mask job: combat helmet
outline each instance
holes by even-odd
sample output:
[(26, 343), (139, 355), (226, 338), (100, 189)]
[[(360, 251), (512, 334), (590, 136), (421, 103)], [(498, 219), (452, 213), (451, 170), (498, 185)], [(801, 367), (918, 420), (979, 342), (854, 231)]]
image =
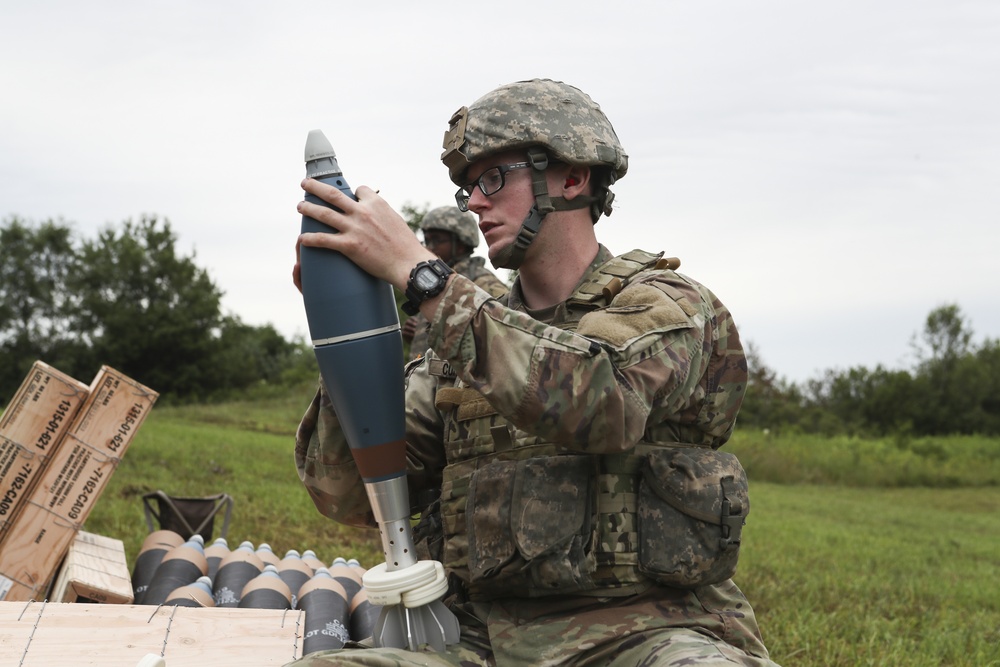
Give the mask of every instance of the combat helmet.
[(467, 246), (470, 250), (476, 248), (479, 243), (479, 232), (477, 224), (473, 216), (467, 212), (463, 212), (455, 206), (443, 206), (433, 209), (425, 214), (420, 223), (420, 229), (424, 231), (433, 230), (441, 230), (453, 233), (458, 241)]
[[(453, 182), (461, 187), (467, 185), (467, 171), (471, 164), (491, 155), (510, 150), (525, 149), (532, 167), (532, 174), (536, 203), (523, 224), (517, 240), (494, 260), (494, 266), (516, 269), (545, 216), (551, 211), (590, 207), (592, 219), (595, 223), (601, 214), (611, 215), (613, 196), (608, 187), (627, 172), (628, 159), (611, 124), (597, 103), (579, 89), (564, 83), (547, 79), (534, 79), (503, 85), (486, 94), (468, 107), (463, 107), (453, 114), (444, 137), (442, 159)], [(570, 201), (548, 196), (544, 173), (550, 158), (567, 164), (595, 167), (593, 196), (575, 198)]]

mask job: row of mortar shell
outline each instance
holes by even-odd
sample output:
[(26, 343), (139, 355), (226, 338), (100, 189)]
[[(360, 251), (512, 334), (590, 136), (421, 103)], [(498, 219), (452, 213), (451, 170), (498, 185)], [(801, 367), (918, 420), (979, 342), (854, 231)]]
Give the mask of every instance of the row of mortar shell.
[(280, 559), (266, 543), (256, 548), (247, 540), (231, 551), (223, 537), (206, 548), (200, 534), (186, 540), (172, 531), (155, 531), (145, 539), (133, 571), (133, 585), (136, 604), (189, 606), (198, 607), (207, 606), (303, 610), (305, 614), (304, 648), (309, 652), (341, 647), (351, 639), (360, 640), (370, 637), (382, 607), (369, 603), (361, 578), (366, 570), (355, 560), (335, 559), (329, 567), (310, 550), (301, 553), (291, 549)]

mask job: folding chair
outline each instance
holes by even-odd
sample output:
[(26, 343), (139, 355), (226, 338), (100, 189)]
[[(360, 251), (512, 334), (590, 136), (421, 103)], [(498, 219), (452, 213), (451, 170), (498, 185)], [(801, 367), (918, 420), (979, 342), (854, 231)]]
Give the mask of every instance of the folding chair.
[(172, 497), (161, 490), (142, 495), (147, 525), (150, 532), (155, 531), (154, 518), (162, 530), (171, 530), (187, 538), (199, 533), (208, 544), (212, 539), (214, 517), (224, 509), (221, 531), (221, 537), (227, 537), (233, 503), (232, 497), (225, 493), (204, 497)]

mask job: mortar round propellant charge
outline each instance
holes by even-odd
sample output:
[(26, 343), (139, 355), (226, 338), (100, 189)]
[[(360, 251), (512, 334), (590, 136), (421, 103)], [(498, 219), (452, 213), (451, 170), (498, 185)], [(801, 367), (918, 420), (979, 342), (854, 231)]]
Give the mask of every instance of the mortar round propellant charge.
[(281, 579), (275, 566), (268, 564), (260, 574), (246, 584), (242, 591), (238, 607), (243, 608), (276, 609), (292, 609), (292, 594), (287, 584)]
[(243, 590), (247, 583), (260, 574), (265, 565), (256, 554), (251, 543), (245, 541), (222, 560), (213, 582), (213, 591), (216, 607), (237, 607)]
[(143, 604), (143, 599), (153, 576), (161, 561), (168, 551), (184, 543), (184, 537), (172, 530), (158, 530), (150, 533), (144, 540), (136, 560), (131, 579), (135, 604)]
[(358, 641), (371, 637), (376, 623), (383, 607), (371, 603), (364, 588), (362, 588), (352, 597), (350, 608), (350, 635), (353, 640)]
[(346, 560), (342, 558), (336, 558), (328, 569), (331, 576), (343, 586), (345, 590), (347, 599), (351, 600), (356, 593), (362, 588), (362, 582), (361, 575), (356, 568), (351, 568)]
[(195, 582), (176, 589), (166, 598), (164, 605), (200, 608), (201, 607), (215, 607), (211, 587), (211, 579), (207, 575), (198, 578)]
[(214, 581), (215, 576), (222, 561), (230, 552), (227, 540), (223, 537), (218, 537), (210, 546), (206, 547), (205, 552), (208, 565), (208, 571), (207, 576)]
[(272, 565), (277, 566), (281, 559), (273, 551), (269, 544), (265, 543), (261, 543), (256, 550), (255, 553), (265, 565), (271, 564)]
[(299, 591), (302, 586), (314, 575), (314, 570), (305, 563), (297, 551), (293, 550), (289, 550), (281, 561), (278, 566), (278, 573), (281, 579), (287, 584), (292, 595), (292, 606), (295, 608)]
[(167, 552), (158, 566), (143, 597), (143, 604), (152, 605), (158, 605), (164, 603), (169, 595), (177, 588), (193, 583), (200, 577), (206, 575), (208, 567), (204, 552), (203, 539), (201, 535), (194, 535), (189, 540)]
[(302, 586), (296, 607), (305, 613), (305, 630), (303, 646), (303, 656), (316, 651), (342, 648), (350, 639), (349, 626), (349, 609), (347, 597), (342, 585), (334, 579), (326, 568), (320, 568), (312, 578)]

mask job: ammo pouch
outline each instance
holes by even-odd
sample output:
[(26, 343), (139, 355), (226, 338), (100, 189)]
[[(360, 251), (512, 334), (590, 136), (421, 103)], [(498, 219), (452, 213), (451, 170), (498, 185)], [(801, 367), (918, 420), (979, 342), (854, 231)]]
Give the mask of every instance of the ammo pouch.
[(420, 520), (413, 529), (413, 539), (418, 558), (422, 560), (442, 560), (443, 534), (440, 503), (439, 496), (421, 512)]
[(730, 578), (736, 571), (742, 528), (749, 511), (748, 484), (744, 469), (733, 454), (706, 448), (686, 447), (682, 448), (658, 448), (647, 452), (641, 467), (638, 504), (639, 542), (639, 570), (662, 584), (680, 588), (693, 588), (713, 584)]
[(593, 460), (590, 456), (565, 455), (531, 458), (518, 461), (494, 461), (476, 470), (470, 479), (466, 518), (470, 580), (470, 597), (477, 599), (516, 595), (539, 596), (592, 588), (592, 573), (597, 565), (591, 549), (594, 532), (591, 513)]

